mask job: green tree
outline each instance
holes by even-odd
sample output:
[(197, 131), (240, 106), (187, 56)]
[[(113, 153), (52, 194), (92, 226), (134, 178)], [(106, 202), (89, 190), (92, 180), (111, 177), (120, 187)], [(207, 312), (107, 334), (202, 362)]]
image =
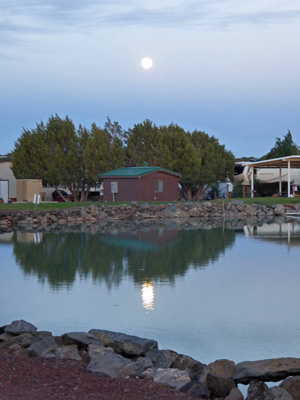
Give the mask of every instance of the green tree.
[(219, 144), (217, 139), (208, 135), (204, 132), (196, 131), (189, 133), (177, 125), (173, 124), (158, 127), (148, 120), (134, 126), (129, 132), (127, 144), (127, 153), (128, 157), (131, 161), (131, 165), (139, 166), (146, 162), (151, 165), (156, 166), (160, 166), (182, 174), (180, 181), (182, 196), (187, 200), (201, 200), (209, 186), (218, 181), (225, 181), (227, 177), (232, 177), (234, 166), (234, 158), (231, 152), (227, 151), (224, 146)]
[(87, 174), (91, 182), (99, 182), (99, 177), (101, 173), (124, 166), (124, 150), (122, 140), (116, 135), (112, 135), (111, 132), (106, 129), (102, 129), (95, 124), (92, 124), (90, 134), (90, 136), (83, 153), (83, 159)]
[[(123, 161), (123, 144), (121, 140), (112, 134), (106, 129), (102, 130), (93, 124), (90, 131), (80, 125), (77, 130), (71, 120), (67, 117), (63, 119), (56, 115), (50, 117), (46, 125), (41, 122), (32, 130), (23, 130), (21, 137), (17, 140), (12, 156), (12, 169), (16, 178), (31, 178), (42, 179), (44, 183), (49, 183), (58, 191), (63, 199), (67, 201), (59, 187), (65, 187), (69, 189), (75, 201), (85, 201), (91, 187), (99, 183), (99, 174), (120, 165)], [(112, 126), (119, 129), (119, 125), (109, 121)]]
[(287, 133), (281, 141), (281, 139), (277, 137), (276, 140), (275, 145), (266, 155), (261, 158), (261, 160), (284, 157), (285, 156), (295, 155), (299, 155), (300, 153), (299, 147), (297, 145), (293, 140), (290, 130), (289, 129)]

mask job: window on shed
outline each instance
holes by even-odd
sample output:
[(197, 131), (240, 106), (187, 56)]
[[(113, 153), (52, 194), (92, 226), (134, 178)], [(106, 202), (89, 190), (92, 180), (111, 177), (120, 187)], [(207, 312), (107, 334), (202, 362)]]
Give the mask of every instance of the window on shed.
[(163, 192), (163, 181), (155, 181), (155, 192)]

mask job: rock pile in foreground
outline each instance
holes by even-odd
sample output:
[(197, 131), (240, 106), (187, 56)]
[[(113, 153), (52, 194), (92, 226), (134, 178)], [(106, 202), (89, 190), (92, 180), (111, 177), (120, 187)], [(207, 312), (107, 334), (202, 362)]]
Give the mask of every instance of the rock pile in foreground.
[[(15, 353), (17, 358), (36, 357), (71, 359), (87, 363), (86, 370), (99, 377), (151, 379), (156, 383), (161, 383), (187, 393), (195, 399), (241, 400), (245, 399), (237, 385), (240, 383), (249, 385), (246, 400), (300, 400), (300, 358), (283, 358), (255, 361), (247, 361), (236, 364), (230, 360), (217, 360), (208, 366), (186, 355), (180, 354), (170, 350), (159, 350), (156, 341), (120, 333), (97, 329), (93, 329), (88, 332), (74, 332), (66, 333), (60, 336), (53, 336), (50, 332), (40, 331), (33, 325), (23, 320), (18, 320), (0, 328), (0, 349), (7, 349)], [(279, 386), (268, 387), (265, 382), (274, 382), (283, 380)]]
[(300, 204), (291, 205), (285, 206), (280, 204), (267, 206), (258, 203), (251, 205), (244, 204), (242, 200), (234, 200), (229, 203), (197, 202), (174, 203), (160, 204), (136, 203), (107, 206), (104, 202), (100, 205), (94, 204), (84, 207), (71, 207), (67, 209), (56, 209), (49, 211), (4, 211), (0, 212), (0, 227), (5, 228), (30, 225), (30, 226), (43, 225), (54, 228), (60, 225), (72, 225), (80, 223), (96, 224), (105, 221), (122, 221), (127, 220), (131, 221), (158, 220), (165, 220), (170, 218), (183, 219), (208, 218), (241, 218), (250, 217), (260, 219), (266, 218), (271, 218), (289, 213), (299, 212), (300, 208)]

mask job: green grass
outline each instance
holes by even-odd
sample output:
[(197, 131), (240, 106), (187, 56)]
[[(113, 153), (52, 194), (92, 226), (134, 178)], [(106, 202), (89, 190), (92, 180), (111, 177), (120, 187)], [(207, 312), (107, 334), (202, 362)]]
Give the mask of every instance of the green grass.
[[(89, 206), (92, 204), (98, 204), (100, 203), (84, 202), (75, 202), (66, 202), (56, 203), (52, 202), (54, 203), (40, 203), (38, 206), (37, 204), (36, 209), (41, 211), (44, 210), (61, 209), (75, 207), (80, 207)], [(0, 204), (0, 210), (34, 210), (35, 206), (33, 203), (29, 203), (25, 202), (23, 203), (19, 203), (3, 204), (5, 203)]]
[(227, 203), (236, 200), (241, 200), (246, 204), (254, 204), (256, 203), (264, 205), (283, 204), (296, 204), (300, 203), (300, 197), (293, 198), (281, 197), (257, 197), (255, 198), (240, 198), (226, 199), (222, 200), (222, 199), (215, 200), (215, 202), (223, 202)]
[[(227, 199), (223, 199), (213, 200), (213, 202), (221, 203), (223, 202), (227, 203), (236, 200), (242, 200), (246, 204), (253, 204), (257, 203), (265, 205), (280, 204), (296, 204), (300, 203), (300, 197), (295, 198), (279, 197), (258, 197), (256, 198), (251, 198)], [(81, 207), (90, 206), (94, 204), (98, 205), (103, 204), (106, 206), (112, 205), (129, 204), (131, 202), (105, 202), (107, 203), (99, 202), (63, 202), (59, 203), (40, 203), (35, 209), (41, 211), (45, 210), (62, 209), (74, 207)], [(0, 203), (0, 210), (34, 210), (35, 208), (34, 204), (30, 203), (14, 203), (8, 204)], [(161, 204), (172, 203), (176, 204), (178, 202), (149, 202), (149, 204)], [(139, 202), (137, 203), (141, 204), (144, 202)]]

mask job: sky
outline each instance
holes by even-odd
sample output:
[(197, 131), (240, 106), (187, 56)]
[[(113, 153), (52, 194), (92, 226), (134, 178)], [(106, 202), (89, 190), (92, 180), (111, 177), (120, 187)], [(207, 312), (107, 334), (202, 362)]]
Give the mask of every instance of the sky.
[[(275, 144), (276, 137), (283, 138), (289, 128), (295, 142), (300, 146), (300, 0), (126, 0), (0, 0), (0, 154), (5, 154), (12, 150), (23, 129), (32, 129), (41, 121), (46, 122), (51, 115), (69, 116), (75, 124), (89, 127), (94, 122), (102, 128), (108, 116), (113, 121), (118, 121), (125, 130), (148, 118), (158, 125), (174, 123), (190, 131), (197, 129), (214, 136), (237, 157), (246, 156), (260, 157), (268, 152)], [(153, 67), (148, 70), (142, 68), (139, 61), (146, 56), (153, 59)]]

